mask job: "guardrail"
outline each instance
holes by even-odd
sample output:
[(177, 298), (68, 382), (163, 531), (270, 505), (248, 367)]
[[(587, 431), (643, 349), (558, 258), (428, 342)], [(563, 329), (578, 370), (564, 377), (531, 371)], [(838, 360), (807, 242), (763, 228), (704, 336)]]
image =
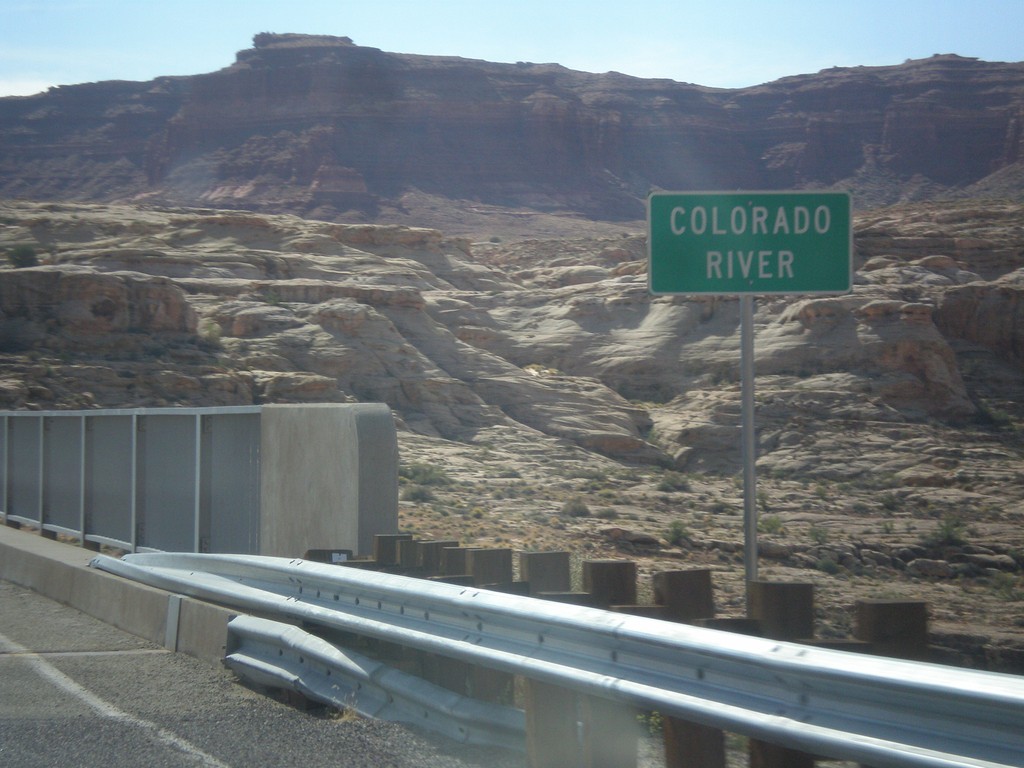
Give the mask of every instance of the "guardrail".
[(33, 526), (49, 536), (66, 535), (93, 549), (106, 545), (129, 551), (221, 552), (274, 555), (306, 550), (320, 542), (358, 552), (370, 551), (374, 535), (397, 529), (397, 439), (390, 409), (381, 404), (315, 404), (191, 408), (103, 409), (84, 411), (0, 411), (0, 517), (9, 524)]
[[(223, 555), (136, 554), (118, 560), (99, 556), (93, 566), (165, 589), (320, 628), (372, 638), (520, 676), (539, 685), (556, 687), (632, 710), (653, 710), (703, 726), (719, 728), (802, 752), (882, 767), (1024, 766), (1024, 678), (860, 655), (758, 638), (485, 590), (296, 560)], [(541, 727), (526, 706), (526, 730)]]

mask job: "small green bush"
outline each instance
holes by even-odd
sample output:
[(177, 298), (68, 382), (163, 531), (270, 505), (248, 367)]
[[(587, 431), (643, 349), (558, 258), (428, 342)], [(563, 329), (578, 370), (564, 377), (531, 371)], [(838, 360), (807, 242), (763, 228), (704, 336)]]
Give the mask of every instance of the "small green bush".
[(1006, 601), (1011, 601), (1015, 602), (1024, 601), (1024, 579), (1011, 573), (1002, 572), (994, 574), (990, 582), (994, 593), (997, 598)]
[(690, 533), (683, 521), (679, 520), (675, 520), (670, 525), (666, 533), (666, 539), (670, 545), (676, 546), (684, 542)]
[(561, 514), (565, 516), (574, 517), (586, 517), (590, 515), (590, 511), (588, 506), (581, 497), (576, 496), (566, 501), (561, 508)]
[(816, 524), (812, 524), (809, 529), (808, 533), (812, 541), (819, 545), (822, 545), (828, 542), (829, 536), (827, 529)]
[(830, 558), (822, 558), (817, 561), (816, 565), (816, 569), (824, 573), (831, 575), (835, 575), (839, 573), (840, 567), (836, 561)]
[(925, 536), (922, 541), (925, 546), (932, 547), (959, 546), (967, 543), (967, 526), (964, 520), (957, 516), (951, 514), (945, 516), (931, 533)]
[(666, 493), (678, 491), (689, 491), (691, 487), (689, 479), (681, 473), (675, 472), (667, 472), (660, 482), (657, 488), (657, 491)]
[(402, 480), (422, 486), (440, 486), (452, 484), (451, 479), (442, 468), (438, 466), (418, 463), (414, 463), (399, 468), (399, 476)]

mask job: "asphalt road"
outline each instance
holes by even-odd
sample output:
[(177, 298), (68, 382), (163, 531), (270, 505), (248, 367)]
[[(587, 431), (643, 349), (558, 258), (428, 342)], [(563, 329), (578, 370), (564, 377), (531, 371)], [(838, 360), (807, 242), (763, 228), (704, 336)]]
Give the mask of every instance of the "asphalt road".
[(7, 768), (93, 768), (262, 767), (429, 768), (523, 768), (524, 757), (500, 750), (465, 746), (393, 724), (356, 717), (340, 717), (332, 711), (302, 711), (238, 683), (230, 672), (181, 654), (172, 653), (20, 587), (0, 581), (0, 766)]

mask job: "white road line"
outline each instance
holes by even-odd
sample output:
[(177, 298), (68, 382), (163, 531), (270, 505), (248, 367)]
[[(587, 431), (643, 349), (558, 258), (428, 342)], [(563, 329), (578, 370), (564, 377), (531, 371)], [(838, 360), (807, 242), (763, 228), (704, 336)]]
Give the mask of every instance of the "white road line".
[(122, 711), (86, 689), (56, 668), (39, 655), (22, 646), (0, 633), (0, 653), (15, 653), (31, 665), (36, 672), (56, 686), (88, 706), (102, 716), (117, 721), (151, 732), (157, 740), (179, 751), (205, 768), (231, 768), (228, 764), (222, 762), (185, 739), (154, 723)]

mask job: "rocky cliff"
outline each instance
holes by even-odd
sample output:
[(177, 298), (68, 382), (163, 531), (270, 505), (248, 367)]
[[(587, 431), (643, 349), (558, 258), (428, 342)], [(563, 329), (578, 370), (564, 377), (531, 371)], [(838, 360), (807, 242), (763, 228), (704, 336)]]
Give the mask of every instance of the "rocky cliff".
[[(36, 268), (0, 270), (0, 341), (9, 356), (5, 406), (144, 405), (355, 399), (387, 402), (413, 431), (458, 440), (498, 423), (528, 428), (616, 458), (690, 469), (731, 467), (736, 460), (727, 436), (734, 427), (738, 302), (721, 296), (689, 300), (647, 294), (644, 239), (630, 233), (598, 239), (474, 243), (429, 229), (341, 224), (227, 211), (4, 203), (0, 247), (29, 243), (42, 255)], [(965, 203), (860, 214), (856, 226), (857, 274), (853, 294), (836, 297), (762, 299), (757, 306), (757, 372), (772, 388), (779, 417), (826, 418), (832, 406), (859, 420), (972, 422), (978, 417), (981, 394), (965, 377), (963, 355), (981, 356), (1012, 379), (1022, 370), (1022, 205)], [(13, 371), (16, 359), (50, 357), (55, 373), (34, 395)]]
[(723, 90), (670, 81), (577, 72), (552, 64), (498, 64), (457, 58), (403, 55), (355, 45), (346, 38), (263, 34), (230, 66), (213, 73), (141, 83), (116, 82), (60, 87), (36, 96), (0, 99), (0, 196), (46, 199), (153, 202), (291, 212), (323, 219), (394, 219), (408, 210), (402, 194), (414, 189), (444, 199), (469, 200), (519, 209), (581, 213), (593, 219), (642, 219), (644, 198), (650, 189), (765, 189), (839, 186), (854, 191), (859, 207), (982, 190), (1018, 198), (1024, 188), (1024, 63), (992, 63), (946, 55), (884, 67), (837, 68), (745, 89)]

